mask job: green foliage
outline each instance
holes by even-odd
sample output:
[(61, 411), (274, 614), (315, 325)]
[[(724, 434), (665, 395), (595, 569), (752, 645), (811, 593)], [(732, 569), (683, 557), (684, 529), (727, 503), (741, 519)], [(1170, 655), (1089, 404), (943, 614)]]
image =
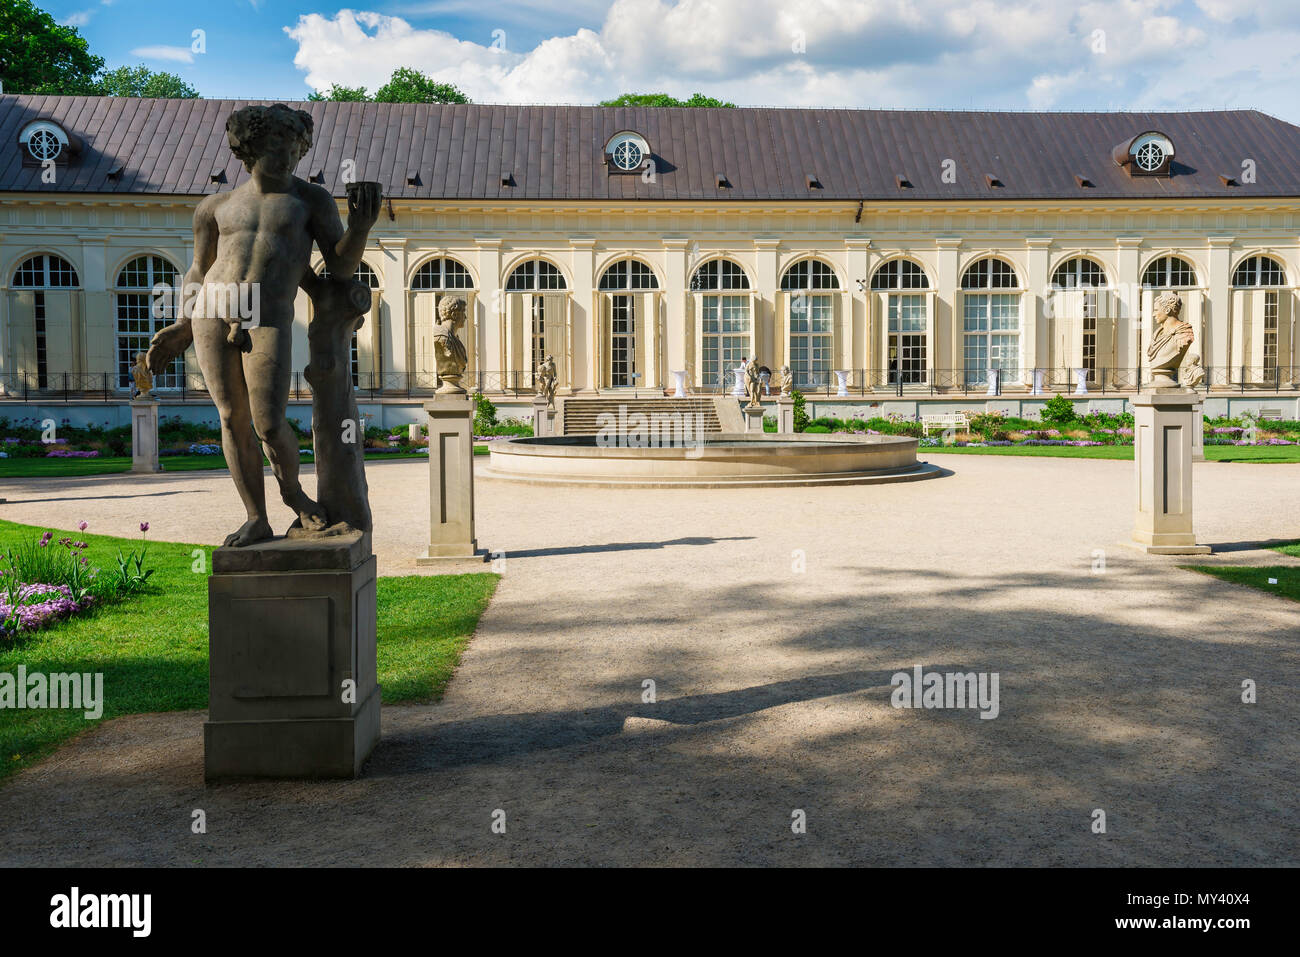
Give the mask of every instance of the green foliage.
[(150, 71), (144, 64), (136, 67), (123, 66), (103, 73), (97, 80), (98, 93), (105, 96), (187, 99), (200, 98), (198, 91), (184, 82), (180, 76), (171, 73)]
[(58, 24), (51, 15), (35, 6), (30, 0), (6, 0), (0, 7), (0, 75), (5, 93), (90, 95), (96, 93), (96, 75), (104, 65), (103, 59), (90, 53), (88, 43), (75, 28)]
[(664, 93), (626, 93), (609, 100), (603, 101), (598, 105), (605, 107), (677, 107), (700, 108), (735, 108), (735, 104), (696, 93), (686, 100), (681, 100)]
[(389, 80), (372, 95), (363, 87), (353, 88), (334, 83), (327, 93), (314, 92), (307, 98), (312, 101), (336, 101), (359, 102), (459, 104), (467, 104), (471, 102), (466, 95), (453, 84), (439, 82), (418, 70), (408, 67), (400, 67), (394, 71)]
[(1074, 422), (1078, 418), (1075, 410), (1074, 403), (1063, 394), (1057, 394), (1046, 403), (1041, 413), (1042, 422), (1054, 425), (1064, 425)]
[(810, 423), (810, 419), (806, 407), (806, 399), (800, 391), (792, 389), (791, 394), (793, 401), (793, 428), (796, 433), (806, 431)]
[(497, 418), (497, 410), (494, 404), (481, 393), (475, 393), (473, 397), (475, 404), (474, 433), (478, 435), (485, 435), (498, 425)]

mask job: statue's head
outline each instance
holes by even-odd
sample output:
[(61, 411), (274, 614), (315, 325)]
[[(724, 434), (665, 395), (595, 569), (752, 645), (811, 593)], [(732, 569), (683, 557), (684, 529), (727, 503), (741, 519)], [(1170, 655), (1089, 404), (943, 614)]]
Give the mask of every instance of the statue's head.
[(137, 365), (144, 365), (146, 358), (146, 353), (142, 352), (137, 352), (135, 356), (135, 361)]
[(464, 298), (457, 296), (445, 296), (439, 301), (437, 310), (439, 322), (454, 327), (463, 324), (466, 318), (466, 304)]
[(1156, 316), (1167, 316), (1177, 319), (1181, 311), (1182, 302), (1179, 296), (1172, 292), (1164, 292), (1154, 300), (1153, 308)]
[(293, 109), (283, 104), (276, 104), (271, 106), (248, 106), (232, 114), (226, 124), (228, 144), (232, 152), (251, 173), (260, 165), (264, 172), (288, 176), (311, 147), (314, 121), (307, 111)]

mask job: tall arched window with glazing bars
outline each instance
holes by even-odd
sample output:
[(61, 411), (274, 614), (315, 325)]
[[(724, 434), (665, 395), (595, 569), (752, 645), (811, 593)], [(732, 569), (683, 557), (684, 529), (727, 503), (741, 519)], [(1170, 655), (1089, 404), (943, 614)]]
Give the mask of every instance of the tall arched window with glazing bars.
[(407, 348), (406, 365), (412, 387), (426, 389), (437, 385), (434, 334), (438, 305), (447, 295), (458, 295), (466, 300), (466, 324), (463, 335), (468, 357), (467, 377), (477, 373), (477, 350), (475, 292), (474, 279), (468, 268), (456, 258), (440, 256), (424, 261), (411, 277), (411, 308), (408, 313)]
[(748, 278), (740, 264), (728, 259), (712, 259), (700, 265), (691, 275), (689, 291), (692, 298), (696, 325), (696, 385), (706, 388), (726, 388), (732, 371), (753, 354), (752, 295)]
[(884, 352), (887, 364), (887, 381), (891, 384), (924, 384), (928, 377), (929, 347), (933, 306), (928, 277), (919, 263), (904, 257), (885, 261), (873, 274), (871, 284), (872, 295), (876, 297), (875, 312), (883, 321), (885, 339)]
[[(116, 277), (114, 293), (116, 320), (116, 368), (118, 389), (130, 390), (133, 383), (131, 371), (138, 353), (147, 352), (151, 337), (174, 320), (178, 294), (178, 270), (171, 262), (159, 255), (147, 254), (130, 259), (119, 271)], [(172, 361), (163, 374), (154, 376), (154, 389), (180, 389), (183, 385), (186, 372), (185, 359), (183, 354)]]
[(81, 305), (75, 291), (80, 284), (75, 268), (66, 260), (56, 254), (37, 254), (27, 258), (18, 266), (12, 278), (10, 302), (10, 334), (16, 369), (26, 376), (33, 376), (36, 389), (50, 388), (52, 374), (85, 371), (77, 367), (80, 352), (77, 332), (74, 328), (74, 312)]

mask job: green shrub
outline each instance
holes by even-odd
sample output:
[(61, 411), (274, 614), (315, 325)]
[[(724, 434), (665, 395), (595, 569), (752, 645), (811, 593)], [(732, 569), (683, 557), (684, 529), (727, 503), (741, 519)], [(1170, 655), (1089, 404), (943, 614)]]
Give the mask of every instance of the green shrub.
[(829, 427), (820, 425), (810, 425), (802, 430), (806, 433), (815, 434), (828, 434), (832, 431)]
[(793, 426), (795, 432), (803, 432), (807, 430), (810, 423), (809, 416), (806, 409), (806, 401), (804, 395), (797, 390), (792, 390), (791, 395), (793, 399)]
[(1074, 422), (1078, 417), (1075, 411), (1074, 403), (1063, 394), (1057, 394), (1046, 403), (1041, 414), (1042, 422), (1054, 425), (1064, 425)]
[(497, 410), (494, 404), (481, 393), (475, 393), (473, 397), (475, 404), (474, 433), (480, 435), (495, 434), (490, 431), (498, 425), (497, 416)]

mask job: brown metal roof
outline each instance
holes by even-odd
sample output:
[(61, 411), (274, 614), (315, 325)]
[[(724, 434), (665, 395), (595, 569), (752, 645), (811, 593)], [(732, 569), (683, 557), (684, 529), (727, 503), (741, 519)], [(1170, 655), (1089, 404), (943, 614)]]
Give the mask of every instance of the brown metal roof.
[[(358, 179), (378, 180), (393, 199), (504, 200), (655, 200), (792, 201), (1043, 199), (1065, 200), (1232, 197), (1300, 197), (1300, 127), (1252, 110), (1152, 113), (1061, 113), (740, 108), (722, 109), (392, 104), (330, 102), (297, 104), (315, 118), (314, 146), (298, 167), (303, 179), (323, 168), (325, 187), (342, 197), (341, 161), (355, 159)], [(232, 189), (248, 176), (225, 144), (224, 118), (250, 101), (133, 99), (0, 95), (0, 191), (127, 194), (198, 195)], [(42, 184), (39, 168), (25, 164), (16, 140), (24, 125), (37, 118), (51, 119), (82, 140), (82, 153), (49, 184)], [(1132, 177), (1110, 158), (1114, 145), (1150, 129), (1163, 132), (1175, 145), (1174, 175), (1168, 178)], [(610, 136), (632, 129), (648, 140), (656, 166), (655, 181), (607, 171), (601, 151)], [(1258, 181), (1242, 184), (1242, 162), (1253, 159)], [(955, 161), (956, 183), (942, 182), (945, 159)], [(225, 183), (211, 183), (211, 174), (225, 170)]]

